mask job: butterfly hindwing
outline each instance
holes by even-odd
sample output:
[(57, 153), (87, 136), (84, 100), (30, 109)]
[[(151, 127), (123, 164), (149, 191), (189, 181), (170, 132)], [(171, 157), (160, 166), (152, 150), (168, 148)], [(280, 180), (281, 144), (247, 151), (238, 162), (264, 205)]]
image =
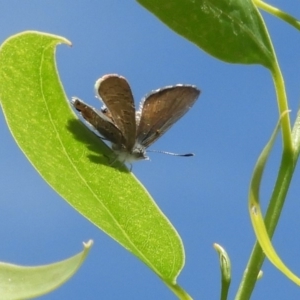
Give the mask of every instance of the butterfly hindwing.
[(81, 113), (82, 117), (98, 131), (100, 135), (114, 144), (124, 144), (124, 138), (121, 132), (104, 114), (92, 107), (86, 104), (78, 98), (73, 98), (72, 104), (77, 111)]

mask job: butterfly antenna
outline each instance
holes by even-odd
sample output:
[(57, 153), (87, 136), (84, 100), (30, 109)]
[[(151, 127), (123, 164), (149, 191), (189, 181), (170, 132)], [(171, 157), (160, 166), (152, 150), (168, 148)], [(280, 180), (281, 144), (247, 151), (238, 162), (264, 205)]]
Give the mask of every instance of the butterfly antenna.
[(165, 151), (155, 150), (147, 150), (148, 152), (152, 152), (165, 154), (175, 156), (187, 157), (194, 156), (196, 155), (193, 153), (180, 154), (176, 153), (169, 152)]

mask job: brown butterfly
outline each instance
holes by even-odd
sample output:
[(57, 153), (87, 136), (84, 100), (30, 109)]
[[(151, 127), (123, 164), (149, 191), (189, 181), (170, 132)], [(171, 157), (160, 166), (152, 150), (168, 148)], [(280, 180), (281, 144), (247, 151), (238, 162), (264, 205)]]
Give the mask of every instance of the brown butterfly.
[[(173, 86), (169, 86), (153, 91), (144, 98), (141, 103), (138, 111), (135, 110), (134, 99), (129, 85), (127, 81), (124, 77), (114, 74), (102, 76), (95, 84), (96, 95), (104, 102), (105, 107), (100, 110), (95, 109), (77, 98), (72, 98), (72, 104), (76, 110), (80, 112), (83, 118), (94, 127), (97, 132), (105, 139), (112, 143), (112, 149), (116, 154), (118, 160), (122, 162), (126, 162), (130, 163), (137, 160), (148, 159), (146, 155), (146, 149), (159, 138), (190, 109), (197, 99), (200, 93), (196, 86), (179, 84)], [(185, 156), (190, 156), (193, 154), (186, 154)]]

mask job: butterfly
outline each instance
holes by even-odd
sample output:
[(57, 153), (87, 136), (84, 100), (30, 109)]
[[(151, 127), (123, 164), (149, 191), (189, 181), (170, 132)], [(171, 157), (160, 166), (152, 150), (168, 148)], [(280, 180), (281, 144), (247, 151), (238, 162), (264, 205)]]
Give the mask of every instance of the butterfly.
[(192, 107), (200, 94), (200, 90), (194, 85), (179, 85), (169, 86), (153, 91), (144, 98), (140, 104), (139, 110), (135, 110), (134, 100), (131, 89), (127, 81), (124, 77), (114, 74), (110, 74), (102, 77), (96, 81), (95, 90), (98, 98), (102, 100), (105, 106), (98, 110), (79, 99), (74, 97), (71, 102), (74, 107), (89, 124), (105, 139), (112, 143), (112, 149), (115, 153), (118, 160), (122, 162), (131, 163), (137, 160), (145, 159), (149, 159), (146, 154), (146, 149), (158, 139), (176, 122)]

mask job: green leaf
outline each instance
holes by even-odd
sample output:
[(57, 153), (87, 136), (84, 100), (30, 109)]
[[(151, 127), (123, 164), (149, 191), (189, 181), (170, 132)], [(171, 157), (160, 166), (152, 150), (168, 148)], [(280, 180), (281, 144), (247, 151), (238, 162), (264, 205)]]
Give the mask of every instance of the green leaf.
[(175, 283), (178, 275), (184, 264), (184, 251), (180, 237), (144, 188), (132, 174), (123, 166), (117, 163), (113, 167), (109, 166), (107, 156), (112, 152), (107, 146), (79, 121), (63, 91), (57, 72), (55, 61), (55, 48), (58, 43), (70, 44), (65, 38), (36, 32), (26, 32), (9, 38), (2, 46), (0, 50), (0, 98), (7, 123), (17, 143), (32, 164), (49, 185), (63, 197), (68, 203), (89, 220), (138, 257), (163, 279), (169, 283)]
[(1, 300), (27, 299), (40, 296), (50, 292), (57, 288), (67, 281), (79, 268), (85, 259), (92, 245), (92, 241), (90, 241), (86, 244), (84, 244), (84, 250), (76, 255), (68, 259), (55, 263), (47, 265), (32, 267), (28, 267), (4, 263), (0, 263), (0, 290)]
[(253, 4), (251, 0), (193, 0), (189, 1), (183, 0), (136, 0), (142, 5), (150, 11), (163, 22), (173, 30), (192, 42), (211, 55), (223, 61), (232, 63), (255, 64), (261, 64), (268, 68), (272, 68), (275, 58), (270, 40), (264, 23), (260, 14), (257, 9)]
[(279, 256), (273, 246), (265, 225), (260, 205), (259, 194), (262, 177), (266, 164), (268, 158), (274, 144), (278, 130), (279, 130), (281, 120), (288, 111), (285, 111), (281, 116), (279, 121), (274, 130), (270, 139), (260, 155), (257, 162), (255, 166), (250, 185), (248, 207), (252, 223), (253, 228), (255, 232), (256, 237), (263, 251), (272, 264), (276, 267), (292, 281), (298, 285), (300, 285), (300, 278), (295, 275), (284, 263)]

